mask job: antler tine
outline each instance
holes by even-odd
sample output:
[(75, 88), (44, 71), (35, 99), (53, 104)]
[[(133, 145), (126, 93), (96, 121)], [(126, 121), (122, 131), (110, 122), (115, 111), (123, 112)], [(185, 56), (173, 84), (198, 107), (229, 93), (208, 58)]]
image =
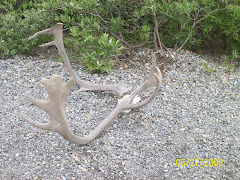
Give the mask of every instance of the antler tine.
[(41, 99), (36, 99), (29, 94), (27, 94), (29, 93), (25, 94), (25, 96), (28, 100), (29, 99), (30, 102), (35, 105), (42, 109), (46, 112), (47, 108), (46, 110), (46, 106), (50, 103), (48, 101), (40, 100)]
[(52, 28), (48, 28), (48, 29), (43, 30), (36, 33), (32, 36), (27, 39), (30, 40), (35, 38), (40, 35), (48, 34), (52, 34)]
[(63, 25), (62, 23), (58, 23), (51, 28), (38, 32), (29, 38), (29, 40), (35, 38), (40, 35), (45, 34), (53, 34), (54, 38), (54, 41), (41, 45), (40, 46), (40, 47), (51, 46), (49, 45), (54, 45), (57, 47), (58, 51), (58, 52), (61, 56), (66, 67), (71, 76), (73, 77), (75, 81), (80, 87), (80, 91), (112, 91), (116, 92), (121, 96), (125, 93), (131, 91), (131, 87), (128, 88), (124, 87), (122, 83), (119, 83), (115, 85), (110, 85), (94, 84), (81, 80), (74, 72), (70, 63), (64, 47), (62, 29), (63, 29)]
[(142, 107), (146, 105), (152, 101), (156, 96), (157, 95), (162, 83), (162, 80), (160, 76), (155, 73), (152, 74), (156, 77), (157, 81), (157, 85), (155, 90), (148, 98), (143, 101), (136, 104), (130, 104), (125, 107), (125, 109), (134, 109)]
[(55, 45), (55, 42), (53, 41), (48, 43), (46, 43), (38, 46), (41, 47), (45, 47)]
[(43, 130), (50, 130), (50, 123), (41, 123), (34, 121), (24, 114), (22, 113), (20, 113), (20, 116), (26, 121), (33, 126), (39, 128)]
[(154, 53), (152, 55), (152, 67), (157, 67), (156, 57)]

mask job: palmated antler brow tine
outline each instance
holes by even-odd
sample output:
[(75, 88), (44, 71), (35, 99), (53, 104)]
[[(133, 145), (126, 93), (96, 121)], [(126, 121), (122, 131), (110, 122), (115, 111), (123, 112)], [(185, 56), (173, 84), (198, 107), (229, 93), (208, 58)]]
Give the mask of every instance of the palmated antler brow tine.
[(63, 24), (61, 23), (57, 23), (57, 24), (50, 28), (42, 31), (40, 31), (35, 34), (28, 39), (30, 40), (37, 37), (37, 36), (47, 34), (53, 34), (54, 38), (55, 39), (51, 42), (41, 45), (39, 46), (42, 47), (55, 45), (57, 47), (58, 51), (58, 52), (61, 56), (66, 67), (71, 76), (73, 77), (75, 82), (80, 86), (80, 91), (112, 91), (116, 92), (121, 96), (125, 93), (131, 91), (131, 88), (127, 88), (123, 86), (123, 81), (120, 81), (118, 84), (114, 85), (110, 85), (94, 84), (81, 80), (75, 73), (70, 63), (64, 47), (63, 38)]

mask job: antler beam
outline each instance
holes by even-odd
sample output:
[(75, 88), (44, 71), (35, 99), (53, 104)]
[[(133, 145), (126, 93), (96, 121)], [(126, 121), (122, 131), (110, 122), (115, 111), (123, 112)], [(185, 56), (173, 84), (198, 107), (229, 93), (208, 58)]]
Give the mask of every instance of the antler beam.
[(75, 82), (80, 86), (80, 91), (112, 91), (116, 92), (121, 96), (125, 93), (130, 91), (131, 89), (132, 88), (127, 88), (123, 86), (123, 81), (120, 81), (118, 84), (114, 85), (113, 85), (91, 84), (91, 83), (81, 80), (74, 72), (70, 63), (64, 47), (63, 39), (63, 35), (62, 31), (63, 29), (63, 25), (62, 23), (58, 23), (52, 27), (48, 29), (43, 30), (38, 32), (29, 38), (29, 40), (30, 40), (37, 37), (37, 36), (47, 34), (53, 34), (54, 38), (55, 39), (51, 42), (41, 45), (39, 46), (42, 47), (50, 46), (54, 45), (57, 47), (58, 51), (58, 52), (61, 56), (66, 67), (71, 76), (73, 77)]

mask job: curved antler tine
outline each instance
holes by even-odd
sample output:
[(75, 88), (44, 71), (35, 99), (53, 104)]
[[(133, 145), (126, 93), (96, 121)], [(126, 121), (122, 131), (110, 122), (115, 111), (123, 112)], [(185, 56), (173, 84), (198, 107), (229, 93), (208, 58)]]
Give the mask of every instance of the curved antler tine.
[[(60, 33), (58, 31), (58, 27), (60, 29), (62, 29), (63, 25), (62, 23), (58, 23), (56, 24), (52, 27), (38, 32), (36, 33), (32, 36), (27, 39), (30, 40), (35, 38), (39, 36), (40, 35), (49, 34), (53, 34)], [(57, 30), (55, 30), (56, 28)]]
[(51, 41), (53, 42), (46, 43), (38, 46), (40, 47), (44, 47), (51, 46), (55, 45), (55, 41)]
[(152, 67), (157, 67), (156, 58), (155, 54), (152, 54)]
[(46, 107), (48, 103), (48, 101), (37, 99), (32, 96), (29, 94), (25, 94), (25, 97), (28, 98), (31, 103), (37, 106), (42, 109), (46, 112), (47, 111)]
[(50, 130), (51, 126), (50, 127), (50, 123), (41, 123), (31, 120), (29, 117), (22, 113), (20, 113), (20, 116), (27, 122), (33, 126), (44, 130)]
[(154, 73), (153, 75), (155, 76), (157, 80), (157, 84), (156, 88), (152, 94), (147, 98), (143, 101), (140, 102), (136, 104), (131, 104), (127, 105), (124, 109), (134, 109), (142, 107), (146, 105), (152, 101), (156, 96), (157, 95), (162, 83), (162, 81), (161, 77), (160, 77), (156, 74)]
[(39, 35), (50, 34), (51, 34), (51, 32), (52, 28), (48, 28), (50, 29), (47, 29), (40, 31), (36, 33), (32, 36), (27, 39), (30, 40), (35, 38), (39, 36)]

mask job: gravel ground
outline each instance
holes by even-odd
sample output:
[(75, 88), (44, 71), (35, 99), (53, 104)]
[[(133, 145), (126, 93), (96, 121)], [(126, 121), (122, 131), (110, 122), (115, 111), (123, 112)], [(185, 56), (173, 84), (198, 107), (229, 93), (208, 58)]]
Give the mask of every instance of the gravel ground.
[[(30, 57), (18, 57), (14, 59), (0, 60), (0, 100), (1, 104), (0, 113), (0, 179), (65, 179), (69, 180), (80, 179), (240, 179), (240, 148), (239, 143), (240, 133), (239, 129), (240, 115), (240, 70), (226, 74), (223, 67), (217, 65), (216, 72), (208, 74), (204, 68), (204, 63), (207, 59), (209, 67), (214, 65), (209, 61), (210, 57), (203, 57), (187, 51), (171, 56), (165, 52), (161, 56), (171, 57), (173, 64), (166, 66), (164, 70), (164, 82), (156, 99), (145, 107), (132, 111), (128, 114), (120, 114), (101, 134), (97, 139), (84, 146), (72, 144), (63, 139), (59, 134), (38, 129), (28, 124), (19, 117), (20, 112), (23, 111), (35, 120), (43, 122), (48, 121), (48, 116), (41, 110), (32, 105), (23, 95), (28, 92), (35, 97), (43, 99), (47, 97), (47, 91), (38, 84), (41, 77), (50, 77), (54, 74), (62, 74), (66, 80), (69, 75), (61, 63)], [(79, 135), (84, 135), (97, 125), (115, 106), (118, 98), (116, 94), (105, 92), (77, 92), (78, 88), (75, 84), (68, 97), (67, 112), (69, 121), (74, 132)], [(126, 85), (140, 85), (147, 76), (149, 63), (136, 62), (142, 57), (138, 53), (135, 57), (135, 67), (127, 66), (118, 69), (107, 75), (90, 75), (84, 72), (80, 66), (74, 66), (74, 69), (82, 79), (98, 83), (106, 83), (115, 84), (121, 79), (125, 80)], [(204, 159), (223, 159), (223, 166), (207, 166), (199, 164)], [(176, 159), (185, 159), (185, 166), (176, 166)], [(199, 159), (199, 163), (191, 165), (191, 159)], [(159, 58), (159, 64), (161, 64), (161, 58)]]

